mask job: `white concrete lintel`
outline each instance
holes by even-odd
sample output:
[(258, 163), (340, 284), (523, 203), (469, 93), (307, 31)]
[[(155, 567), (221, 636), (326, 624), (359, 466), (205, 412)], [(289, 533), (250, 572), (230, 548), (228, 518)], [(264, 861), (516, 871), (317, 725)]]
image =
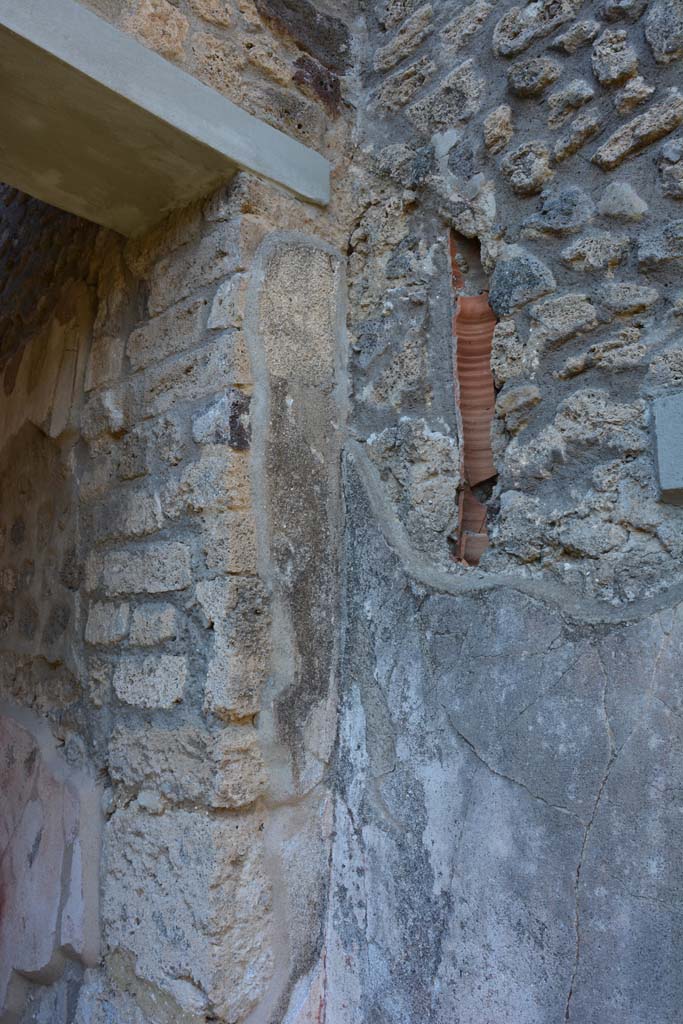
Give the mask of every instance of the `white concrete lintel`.
[(0, 180), (54, 205), (131, 236), (140, 235), (169, 212), (211, 191), (243, 169), (264, 177), (319, 205), (329, 201), (329, 163), (315, 152), (254, 117), (72, 0), (0, 0)]

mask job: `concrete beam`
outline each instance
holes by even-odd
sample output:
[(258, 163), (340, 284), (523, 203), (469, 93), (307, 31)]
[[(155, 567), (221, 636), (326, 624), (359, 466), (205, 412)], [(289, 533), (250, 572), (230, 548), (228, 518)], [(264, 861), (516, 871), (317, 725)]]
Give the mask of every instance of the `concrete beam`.
[(329, 164), (320, 155), (254, 117), (71, 0), (0, 0), (0, 179), (48, 203), (131, 236), (140, 235), (169, 212), (229, 181), (239, 168), (264, 177), (319, 205), (329, 200)]

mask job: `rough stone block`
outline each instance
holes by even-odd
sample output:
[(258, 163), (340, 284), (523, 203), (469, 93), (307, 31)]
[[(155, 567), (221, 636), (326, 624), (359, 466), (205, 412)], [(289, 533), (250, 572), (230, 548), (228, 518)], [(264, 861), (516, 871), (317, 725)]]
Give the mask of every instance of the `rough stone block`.
[(255, 0), (256, 7), (260, 14), (282, 31), (291, 36), (300, 48), (314, 56), (321, 64), (340, 74), (344, 74), (350, 65), (351, 57), (351, 43), (349, 29), (343, 21), (321, 11), (309, 0)]
[(141, 658), (133, 656), (121, 658), (117, 663), (114, 675), (114, 688), (118, 697), (127, 704), (145, 708), (169, 708), (183, 700), (187, 675), (187, 663), (185, 657), (169, 655), (149, 655)]
[(527, 98), (540, 96), (544, 91), (558, 79), (561, 73), (561, 68), (557, 61), (544, 57), (540, 57), (516, 62), (510, 68), (508, 74), (508, 83), (511, 92), (518, 97)]
[(545, 143), (539, 140), (524, 143), (508, 154), (503, 161), (501, 167), (503, 173), (509, 182), (514, 192), (520, 195), (532, 195), (541, 191), (546, 182), (553, 178), (553, 172), (550, 166), (550, 151)]
[(432, 77), (437, 69), (436, 64), (428, 57), (423, 57), (385, 80), (378, 91), (377, 102), (379, 106), (389, 111), (401, 110)]
[(557, 141), (553, 149), (553, 156), (556, 162), (560, 163), (574, 154), (593, 138), (603, 130), (603, 117), (600, 111), (589, 108), (578, 115), (571, 123), (568, 129)]
[(441, 83), (438, 87), (424, 98), (419, 100), (408, 109), (408, 117), (417, 130), (428, 136), (467, 121), (480, 109), (484, 88), (484, 81), (477, 72), (474, 61), (468, 59), (453, 70)]
[(237, 274), (220, 285), (213, 300), (208, 320), (207, 327), (213, 330), (235, 328), (240, 327), (243, 320), (247, 281), (246, 275)]
[(175, 810), (151, 817), (133, 807), (115, 812), (106, 833), (103, 909), (104, 935), (110, 950), (133, 955), (137, 977), (152, 983), (177, 1000), (182, 1009), (229, 1022), (244, 1019), (259, 1000), (271, 975), (273, 957), (269, 940), (270, 914), (270, 890), (263, 864), (262, 819), (254, 815), (215, 819), (203, 813)]
[(143, 402), (146, 413), (151, 416), (160, 415), (183, 401), (195, 401), (227, 390), (235, 384), (251, 384), (252, 377), (250, 361), (243, 336), (237, 332), (219, 336), (215, 342), (200, 349), (170, 359), (145, 373)]
[(124, 28), (139, 38), (142, 43), (169, 59), (178, 60), (182, 58), (185, 40), (189, 30), (189, 20), (167, 0), (138, 0), (133, 13), (124, 20)]
[(594, 43), (591, 63), (596, 77), (601, 84), (608, 87), (622, 84), (625, 80), (634, 76), (638, 69), (638, 56), (628, 42), (626, 30), (606, 30)]
[(256, 218), (245, 215), (232, 221), (220, 222), (196, 243), (183, 246), (157, 263), (152, 272), (150, 280), (149, 309), (152, 314), (157, 314), (192, 293), (243, 268), (250, 252), (254, 250), (265, 229), (263, 223)]
[(133, 370), (144, 368), (173, 354), (199, 346), (202, 336), (206, 311), (206, 300), (199, 298), (191, 298), (171, 307), (163, 313), (149, 320), (131, 333), (127, 346), (127, 354)]
[(487, 149), (492, 153), (497, 153), (503, 150), (510, 141), (514, 132), (511, 108), (507, 105), (500, 105), (491, 112), (486, 118), (483, 125), (484, 141)]
[(656, 61), (662, 64), (668, 64), (683, 55), (683, 0), (656, 0), (650, 6), (646, 17), (645, 34)]
[(494, 4), (486, 0), (476, 0), (459, 12), (455, 18), (444, 26), (440, 33), (440, 45), (451, 54), (456, 53), (482, 28), (494, 8)]
[(96, 602), (91, 606), (86, 627), (85, 638), (87, 643), (95, 645), (109, 645), (117, 643), (124, 639), (128, 633), (129, 611), (129, 605), (125, 603), (119, 604)]
[(497, 263), (491, 279), (491, 287), (489, 299), (492, 308), (497, 315), (504, 316), (521, 307), (528, 302), (539, 298), (555, 290), (556, 284), (555, 278), (548, 267), (539, 259), (519, 247), (511, 246)]
[(541, 325), (548, 340), (554, 342), (567, 340), (582, 331), (594, 329), (598, 323), (597, 312), (594, 306), (585, 294), (576, 293), (555, 297), (547, 300), (532, 307), (531, 314)]
[(184, 589), (191, 584), (191, 559), (189, 547), (181, 543), (169, 541), (107, 552), (103, 554), (95, 553), (89, 559), (86, 575), (89, 590), (102, 589), (112, 596), (127, 593), (159, 593)]
[(683, 97), (677, 89), (670, 89), (664, 101), (651, 107), (645, 112), (618, 129), (593, 155), (592, 159), (602, 170), (610, 170), (616, 167), (629, 157), (638, 153), (648, 146), (669, 134), (683, 122)]
[(677, 505), (683, 505), (683, 394), (680, 393), (661, 397), (655, 400), (653, 408), (654, 414), (654, 433), (657, 468), (662, 501)]
[(386, 44), (378, 49), (375, 55), (374, 66), (376, 71), (385, 72), (391, 69), (400, 61), (411, 54), (427, 37), (432, 30), (433, 6), (429, 3), (421, 7), (404, 22), (394, 37)]
[(573, 18), (582, 5), (582, 0), (538, 0), (527, 4), (513, 7), (499, 20), (494, 29), (493, 40), (494, 51), (499, 55), (510, 57), (519, 54), (529, 47), (536, 39), (544, 38), (566, 22)]
[(178, 614), (176, 609), (173, 605), (164, 603), (152, 603), (139, 606), (134, 609), (130, 632), (130, 642), (135, 645), (142, 646), (152, 646), (166, 641), (175, 639), (178, 633)]

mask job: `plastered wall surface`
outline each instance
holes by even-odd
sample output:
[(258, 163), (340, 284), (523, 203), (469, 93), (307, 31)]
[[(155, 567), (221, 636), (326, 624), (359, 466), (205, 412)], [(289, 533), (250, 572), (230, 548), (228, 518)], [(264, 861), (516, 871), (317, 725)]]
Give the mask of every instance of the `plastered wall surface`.
[[(677, 1023), (680, 1017), (681, 893), (681, 509), (660, 499), (654, 454), (653, 401), (680, 393), (680, 235), (683, 13), (678, 2), (424, 3), (401, 0), (337, 7), (270, 0), (237, 3), (93, 0), (87, 5), (255, 113), (322, 152), (333, 162), (331, 208), (318, 211), (246, 176), (132, 244), (7, 192), (2, 220), (3, 299), (1, 344), (2, 701), (35, 717), (60, 748), (60, 778), (83, 785), (102, 810), (98, 953), (79, 951), (55, 936), (49, 973), (14, 975), (15, 1019), (46, 1024), (169, 1024), (205, 1021), (293, 1024)], [(458, 298), (486, 292), (497, 320), (492, 346), (494, 475), (480, 492), (490, 541), (477, 568), (460, 564), (458, 498), (466, 482), (454, 319)]]
[[(358, 123), (365, 171), (349, 256), (352, 410), (345, 464), (347, 602), (331, 929), (337, 942), (327, 1019), (337, 1022), (623, 1022), (676, 1022), (681, 1004), (680, 762), (680, 509), (661, 501), (654, 458), (652, 402), (679, 391), (680, 327), (680, 64), (683, 11), (679, 3), (388, 3), (368, 4), (361, 64), (367, 99)], [(491, 365), (497, 394), (491, 434), (496, 475), (485, 494), (490, 542), (477, 570), (450, 562), (445, 548), (459, 539), (456, 510), (446, 497), (462, 485), (462, 434), (453, 393), (453, 294), (449, 281), (451, 240), (464, 296), (487, 291), (497, 319)]]

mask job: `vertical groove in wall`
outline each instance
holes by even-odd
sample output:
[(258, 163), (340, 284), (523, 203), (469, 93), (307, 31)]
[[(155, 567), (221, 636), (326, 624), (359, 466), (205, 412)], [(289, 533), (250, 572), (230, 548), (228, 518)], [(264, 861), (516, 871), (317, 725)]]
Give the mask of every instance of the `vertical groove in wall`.
[(462, 484), (459, 499), (459, 519), (456, 558), (468, 565), (477, 565), (488, 545), (488, 535), (486, 523), (487, 508), (477, 489), (496, 478), (491, 441), (491, 428), (495, 402), (495, 391), (491, 365), (492, 340), (496, 319), (488, 300), (488, 291), (473, 296), (465, 294), (466, 280), (458, 261), (458, 251), (456, 239), (451, 235), (452, 280), (456, 298), (454, 322), (454, 356), (455, 388), (462, 433)]

